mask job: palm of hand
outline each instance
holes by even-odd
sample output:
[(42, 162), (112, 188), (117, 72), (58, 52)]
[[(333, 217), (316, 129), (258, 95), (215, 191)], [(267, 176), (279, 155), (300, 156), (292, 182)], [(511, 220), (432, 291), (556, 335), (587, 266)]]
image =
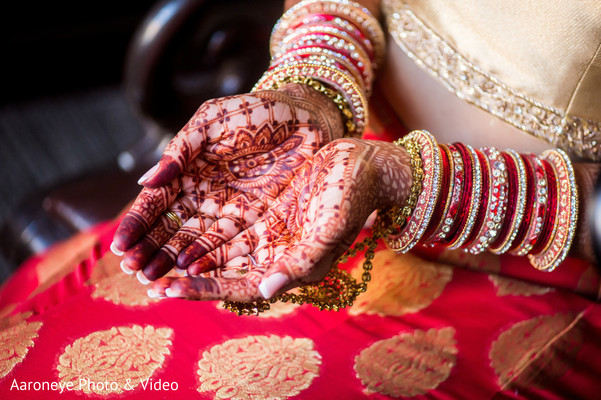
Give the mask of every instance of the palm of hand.
[(285, 189), (259, 219), (235, 238), (207, 254), (199, 260), (200, 270), (205, 273), (203, 277), (163, 278), (155, 282), (152, 290), (159, 296), (167, 294), (171, 297), (179, 297), (197, 300), (211, 300), (250, 301), (260, 297), (259, 284), (265, 275), (278, 272), (286, 276), (285, 290), (305, 282), (320, 280), (326, 275), (334, 261), (351, 245), (370, 214), (378, 205), (379, 193), (371, 162), (375, 155), (374, 146), (367, 142), (346, 138), (327, 145), (308, 162), (301, 167)]
[[(332, 108), (315, 107), (315, 102), (322, 100), (303, 87), (287, 92), (271, 91), (213, 100), (203, 104), (189, 122), (167, 147), (158, 169), (144, 188), (124, 218), (115, 235), (115, 243), (120, 250), (127, 250), (124, 260), (125, 266), (132, 270), (143, 270), (146, 278), (155, 279), (170, 271), (179, 253), (178, 265), (185, 268), (197, 258), (233, 237), (246, 227), (252, 225), (275, 199), (301, 165), (337, 133), (337, 115), (331, 116)], [(173, 221), (161, 214), (168, 209), (176, 212), (185, 223), (179, 230)]]

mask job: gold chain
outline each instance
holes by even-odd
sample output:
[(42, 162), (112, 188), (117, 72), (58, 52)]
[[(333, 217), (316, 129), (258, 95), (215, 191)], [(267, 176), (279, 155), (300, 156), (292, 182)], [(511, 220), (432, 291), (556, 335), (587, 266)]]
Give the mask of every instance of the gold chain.
[[(372, 261), (374, 257), (378, 239), (383, 238), (402, 228), (413, 211), (422, 188), (423, 172), (419, 144), (411, 138), (405, 137), (394, 142), (396, 145), (405, 147), (410, 155), (413, 178), (413, 182), (408, 199), (403, 207), (394, 207), (387, 212), (378, 212), (378, 217), (372, 229), (372, 236), (366, 238), (349, 249), (335, 263), (322, 281), (300, 286), (297, 293), (284, 293), (268, 300), (258, 299), (251, 302), (243, 302), (225, 301), (223, 307), (240, 315), (256, 315), (261, 312), (269, 310), (271, 304), (279, 301), (302, 305), (306, 303), (317, 307), (321, 310), (336, 311), (352, 305), (358, 296), (367, 290), (367, 284), (371, 279)], [(347, 262), (349, 257), (355, 257), (358, 251), (365, 250), (362, 277), (359, 283), (347, 272), (338, 268), (338, 264)]]

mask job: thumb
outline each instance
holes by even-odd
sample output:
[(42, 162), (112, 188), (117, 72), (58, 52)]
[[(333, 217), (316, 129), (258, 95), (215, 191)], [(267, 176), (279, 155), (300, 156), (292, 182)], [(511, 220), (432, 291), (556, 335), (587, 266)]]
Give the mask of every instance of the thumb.
[(156, 164), (140, 177), (138, 184), (148, 188), (155, 188), (166, 185), (168, 183), (173, 181), (176, 177), (182, 173), (185, 166), (179, 159), (174, 159), (171, 155), (164, 154), (157, 164)]
[(195, 159), (198, 155), (205, 147), (207, 139), (206, 127), (200, 129), (195, 122), (196, 115), (173, 138), (167, 145), (159, 162), (148, 171), (138, 180), (138, 184), (151, 188), (160, 187), (174, 180), (177, 176), (181, 174), (190, 162)]
[(269, 299), (281, 290), (288, 290), (304, 282), (319, 281), (326, 275), (335, 260), (332, 255), (332, 250), (333, 246), (324, 246), (313, 241), (307, 240), (296, 244), (286, 249), (282, 255), (267, 271), (258, 287), (261, 294), (265, 299)]

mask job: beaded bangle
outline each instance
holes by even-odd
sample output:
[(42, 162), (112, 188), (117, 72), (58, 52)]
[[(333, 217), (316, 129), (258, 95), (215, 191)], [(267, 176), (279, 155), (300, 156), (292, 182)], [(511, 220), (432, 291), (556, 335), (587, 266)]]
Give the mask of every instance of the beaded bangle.
[(302, 18), (295, 20), (294, 23), (290, 25), (289, 30), (295, 30), (302, 26), (311, 26), (317, 24), (328, 24), (344, 30), (357, 39), (368, 52), (372, 58), (376, 55), (372, 43), (356, 25), (349, 21), (332, 15), (322, 14), (312, 14)]
[(356, 129), (354, 122), (352, 121), (353, 115), (347, 102), (346, 99), (337, 92), (318, 81), (309, 77), (299, 76), (286, 76), (278, 81), (271, 81), (271, 85), (269, 89), (276, 90), (287, 84), (294, 83), (301, 84), (309, 86), (318, 92), (323, 94), (331, 100), (332, 100), (341, 113), (344, 126), (348, 135), (351, 135)]
[[(466, 185), (464, 191), (464, 198), (460, 206), (459, 210), (466, 212), (457, 231), (459, 236), (450, 238), (451, 242), (449, 246), (452, 249), (459, 249), (469, 239), (481, 209), (480, 203), (483, 192), (482, 188), (488, 184), (488, 176), (486, 163), (483, 157), (470, 146), (461, 145), (467, 149), (467, 154), (463, 161), (469, 160), (471, 174), (466, 174)], [(483, 167), (485, 172), (482, 171)]]
[(280, 44), (280, 49), (276, 53), (276, 58), (278, 54), (286, 53), (287, 49), (303, 46), (307, 42), (314, 42), (315, 44), (325, 42), (337, 48), (345, 49), (351, 57), (356, 60), (363, 60), (369, 63), (371, 58), (363, 47), (359, 42), (345, 31), (332, 27), (319, 25), (300, 28), (290, 35), (285, 37)]
[(459, 206), (461, 199), (465, 177), (465, 171), (463, 159), (459, 151), (457, 150), (455, 145), (447, 145), (446, 148), (448, 152), (449, 150), (451, 175), (450, 180), (450, 185), (446, 208), (443, 212), (442, 225), (437, 229), (435, 242), (442, 242), (449, 234), (454, 224), (459, 210)]
[(557, 192), (557, 211), (553, 226), (553, 231), (549, 240), (544, 246), (544, 250), (540, 254), (528, 256), (530, 262), (535, 268), (545, 271), (551, 271), (557, 267), (566, 257), (574, 236), (576, 228), (578, 213), (578, 206), (577, 189), (574, 172), (570, 161), (566, 153), (561, 150), (547, 150), (541, 154), (541, 158), (550, 162), (555, 173)]
[(281, 57), (273, 61), (273, 66), (278, 65), (285, 64), (291, 60), (308, 60), (312, 63), (321, 63), (330, 66), (334, 66), (350, 72), (355, 81), (359, 83), (367, 92), (371, 88), (373, 80), (373, 71), (369, 68), (360, 69), (345, 55), (332, 48), (306, 46), (308, 47), (299, 47), (298, 49), (288, 52)]
[(518, 232), (518, 229), (522, 221), (526, 204), (527, 193), (527, 187), (525, 167), (522, 159), (518, 153), (512, 150), (507, 150), (503, 155), (508, 169), (509, 197), (507, 207), (510, 214), (506, 216), (506, 220), (499, 236), (498, 241), (490, 246), (489, 250), (497, 254), (501, 254), (507, 251), (511, 246)]
[(368, 10), (357, 3), (345, 0), (305, 0), (298, 3), (286, 11), (274, 26), (270, 41), (270, 47), (272, 54), (276, 53), (279, 46), (284, 37), (288, 35), (293, 31), (292, 24), (298, 19), (311, 14), (326, 14), (339, 17), (349, 21), (361, 29), (373, 44), (374, 50), (374, 65), (377, 65), (382, 59), (385, 52), (385, 40), (384, 33), (377, 19)]
[(434, 218), (438, 217), (438, 221), (432, 220), (437, 223), (431, 223), (424, 233), (425, 243), (430, 242), (436, 238), (439, 231), (444, 223), (444, 217), (450, 205), (453, 187), (454, 174), (453, 173), (453, 162), (450, 151), (446, 145), (439, 145), (441, 151), (442, 173), (441, 189), (438, 201), (434, 209), (433, 214)]
[(398, 234), (389, 235), (386, 239), (386, 243), (392, 250), (403, 253), (408, 251), (420, 240), (430, 221), (440, 190), (442, 177), (441, 170), (441, 155), (440, 150), (433, 136), (426, 131), (413, 131), (404, 138), (394, 143), (401, 145), (409, 140), (413, 140), (419, 145), (421, 160), (423, 167), (423, 176), (422, 189), (414, 209), (406, 224)]
[(503, 159), (499, 151), (493, 148), (483, 148), (482, 151), (486, 159), (489, 169), (487, 202), (483, 214), (483, 219), (480, 225), (480, 229), (475, 237), (475, 241), (467, 249), (473, 254), (477, 254), (487, 250), (491, 242), (495, 240), (501, 228), (501, 224), (505, 217), (506, 212), (507, 192), (507, 169)]
[(547, 177), (542, 163), (538, 158), (531, 154), (526, 154), (525, 158), (530, 164), (532, 172), (532, 182), (529, 186), (532, 193), (528, 198), (532, 197), (531, 203), (526, 210), (528, 216), (524, 223), (526, 227), (526, 232), (523, 240), (518, 244), (516, 248), (510, 250), (510, 253), (520, 256), (524, 256), (531, 250), (537, 239), (542, 229), (543, 223), (543, 218), (547, 210), (548, 189)]
[(281, 82), (286, 76), (294, 76), (309, 77), (322, 82), (335, 89), (344, 96), (352, 110), (353, 117), (353, 121), (356, 127), (354, 131), (357, 135), (362, 133), (364, 129), (368, 124), (367, 103), (361, 89), (357, 85), (349, 76), (334, 68), (329, 67), (325, 65), (304, 63), (298, 63), (279, 67), (265, 73), (260, 79), (253, 89), (253, 91), (271, 87), (272, 82)]

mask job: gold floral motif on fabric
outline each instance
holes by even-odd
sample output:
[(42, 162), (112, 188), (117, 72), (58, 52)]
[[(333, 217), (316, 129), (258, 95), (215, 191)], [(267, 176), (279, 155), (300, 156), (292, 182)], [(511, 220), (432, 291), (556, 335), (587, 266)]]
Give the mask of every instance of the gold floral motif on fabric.
[(483, 252), (475, 255), (464, 251), (461, 249), (454, 250), (450, 249), (444, 249), (438, 257), (439, 262), (440, 261), (454, 266), (481, 271), (496, 273), (500, 272), (501, 268), (500, 258), (499, 256), (489, 252)]
[(305, 338), (280, 337), (272, 334), (271, 336), (249, 336), (244, 338), (232, 339), (217, 345), (202, 353), (197, 372), (200, 385), (197, 390), (201, 393), (214, 392), (214, 399), (234, 399), (238, 400), (265, 399), (286, 399), (297, 395), (310, 386), (312, 382), (319, 374), (319, 367), (321, 363), (321, 356), (314, 348), (313, 340)]
[(514, 387), (519, 388), (525, 388), (533, 384), (543, 386), (547, 382), (559, 377), (569, 369), (582, 345), (584, 338), (579, 322), (583, 318), (583, 313), (576, 315), (559, 313), (554, 315), (542, 316), (517, 323), (502, 333), (493, 344), (489, 355), (491, 364), (498, 378), (498, 383), (502, 390)]
[[(279, 318), (283, 316), (292, 314), (296, 309), (300, 307), (298, 304), (289, 303), (281, 302), (271, 303), (269, 310), (262, 312), (257, 315), (250, 315), (251, 318), (255, 317), (264, 318)], [(223, 309), (223, 302), (217, 302), (217, 308), (225, 312), (230, 313), (230, 311)]]
[(27, 322), (26, 319), (32, 313), (23, 313), (5, 319), (0, 322), (0, 378), (3, 378), (11, 372), (15, 366), (22, 362), (31, 348), (35, 345), (34, 339), (38, 337), (38, 333), (44, 323), (38, 321), (32, 322)]
[(101, 331), (97, 331), (76, 340), (72, 344), (68, 345), (60, 356), (56, 367), (60, 381), (86, 394), (108, 395), (133, 390), (152, 377), (155, 371), (162, 367), (167, 357), (171, 352), (173, 330), (169, 328), (158, 328), (148, 325), (143, 327), (139, 325), (134, 325), (130, 327), (123, 326)]
[(555, 146), (583, 157), (593, 160), (601, 159), (599, 148), (601, 144), (601, 123), (568, 115), (555, 108), (537, 101), (513, 89), (488, 72), (484, 71), (458, 53), (455, 49), (423, 23), (402, 0), (384, 0), (382, 6), (389, 32), (397, 45), (411, 58), (458, 97), (471, 103), (514, 126), (536, 137), (541, 138)]
[(94, 298), (100, 298), (118, 305), (133, 307), (138, 306), (147, 306), (161, 300), (159, 299), (153, 299), (147, 296), (147, 287), (141, 284), (133, 275), (117, 274), (106, 278), (95, 284), (95, 289), (91, 296)]
[[(359, 296), (348, 312), (352, 315), (366, 314), (384, 316), (398, 316), (419, 311), (427, 307), (437, 298), (441, 295), (448, 282), (452, 280), (453, 272), (452, 267), (431, 262), (422, 259), (411, 254), (398, 254), (388, 249), (377, 252), (372, 262), (373, 266), (372, 279), (368, 290)], [(362, 272), (362, 268), (355, 268), (352, 272), (353, 278), (360, 279)]]
[(489, 280), (492, 282), (496, 289), (497, 296), (501, 297), (510, 295), (513, 296), (523, 296), (542, 295), (553, 291), (553, 288), (532, 284), (521, 280), (495, 275), (489, 275)]
[(451, 327), (445, 327), (440, 329), (418, 330), (401, 334), (375, 343), (365, 349), (356, 357), (354, 366), (357, 376), (365, 387), (366, 394), (379, 393), (395, 397), (408, 397), (426, 394), (430, 390), (435, 389), (448, 378), (452, 369), (456, 363), (457, 348), (455, 338), (455, 329)]

